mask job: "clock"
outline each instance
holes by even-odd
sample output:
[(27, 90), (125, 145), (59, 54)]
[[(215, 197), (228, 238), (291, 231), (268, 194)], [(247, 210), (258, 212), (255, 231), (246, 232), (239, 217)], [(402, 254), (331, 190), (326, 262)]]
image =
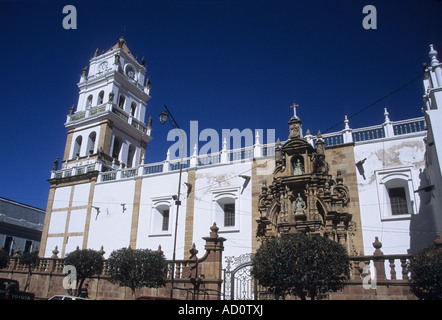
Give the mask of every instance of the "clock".
[(108, 63), (109, 62), (105, 61), (101, 63), (100, 63), (98, 67), (98, 72), (101, 73), (107, 71), (108, 67)]
[(126, 65), (125, 72), (127, 77), (133, 80), (135, 79), (135, 68), (131, 65), (127, 64), (129, 65)]

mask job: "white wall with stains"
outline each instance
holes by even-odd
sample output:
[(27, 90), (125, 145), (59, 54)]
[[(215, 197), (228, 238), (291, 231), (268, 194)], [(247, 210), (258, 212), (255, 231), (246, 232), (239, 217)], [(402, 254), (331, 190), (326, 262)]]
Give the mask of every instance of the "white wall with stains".
[[(365, 254), (372, 254), (374, 250), (372, 244), (376, 236), (383, 244), (382, 251), (386, 254), (392, 254), (409, 253), (411, 237), (420, 236), (411, 230), (411, 222), (414, 217), (419, 214), (421, 198), (415, 191), (423, 184), (421, 173), (425, 168), (425, 142), (426, 132), (419, 132), (411, 135), (380, 139), (373, 141), (356, 143), (354, 151), (357, 164), (357, 175), (364, 248)], [(395, 187), (403, 187), (407, 198), (407, 207), (402, 214), (393, 215), (388, 190)]]

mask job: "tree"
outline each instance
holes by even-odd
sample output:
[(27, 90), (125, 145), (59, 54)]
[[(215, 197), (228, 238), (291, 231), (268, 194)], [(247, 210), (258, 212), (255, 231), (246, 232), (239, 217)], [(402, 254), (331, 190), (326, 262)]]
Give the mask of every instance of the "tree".
[(36, 267), (38, 265), (39, 261), (38, 251), (36, 250), (31, 251), (33, 252), (29, 252), (19, 253), (19, 263), (26, 266), (28, 269), (28, 273), (26, 279), (24, 290), (25, 291), (29, 288), (30, 278), (32, 274), (32, 268)]
[(157, 251), (153, 251), (149, 249), (131, 249), (130, 247), (113, 251), (109, 257), (108, 262), (108, 272), (110, 279), (109, 281), (120, 286), (125, 286), (130, 288), (132, 292), (132, 298), (135, 299), (135, 290), (142, 287), (157, 288), (166, 284), (165, 278), (167, 270), (167, 263), (163, 254)]
[(78, 294), (82, 287), (85, 280), (95, 275), (100, 275), (102, 272), (104, 263), (102, 254), (100, 252), (90, 249), (77, 249), (68, 254), (65, 258), (65, 265), (72, 265), (76, 268), (77, 284), (78, 282), (77, 292)]
[(340, 244), (318, 235), (309, 235), (298, 233), (283, 236), (267, 241), (258, 249), (252, 260), (252, 273), (262, 286), (266, 287), (273, 294), (284, 297), (288, 294), (298, 296), (304, 301), (308, 295), (312, 300), (320, 298), (326, 293), (338, 291), (343, 288), (349, 276), (350, 264), (346, 249)]
[(426, 300), (438, 300), (442, 299), (442, 247), (431, 246), (423, 250), (410, 259), (408, 266), (408, 269), (410, 273), (410, 289), (419, 299)]

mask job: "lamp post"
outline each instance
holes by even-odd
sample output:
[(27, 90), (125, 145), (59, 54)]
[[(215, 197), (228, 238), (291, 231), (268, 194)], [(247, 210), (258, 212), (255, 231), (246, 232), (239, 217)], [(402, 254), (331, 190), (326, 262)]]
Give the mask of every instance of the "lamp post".
[[(172, 260), (171, 281), (170, 290), (170, 299), (174, 298), (173, 297), (174, 281), (175, 274), (176, 254), (177, 229), (178, 225), (178, 220), (179, 206), (181, 205), (180, 196), (181, 187), (182, 167), (183, 158), (184, 150), (183, 151), (184, 145), (184, 135), (183, 138), (181, 153), (181, 159), (179, 165), (179, 178), (177, 196), (172, 198), (175, 200), (176, 208), (176, 217), (174, 235), (173, 257)], [(165, 124), (170, 116), (171, 124), (182, 133), (180, 128), (169, 110), (166, 105), (164, 105), (165, 109), (160, 113), (159, 118), (161, 124)]]

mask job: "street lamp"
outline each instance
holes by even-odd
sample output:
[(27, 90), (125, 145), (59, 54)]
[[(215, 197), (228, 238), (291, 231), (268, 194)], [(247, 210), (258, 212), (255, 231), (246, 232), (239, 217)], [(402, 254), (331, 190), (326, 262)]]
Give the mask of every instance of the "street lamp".
[(173, 121), (172, 126), (173, 126), (177, 129), (181, 130), (174, 118), (170, 111), (169, 110), (165, 104), (162, 112), (160, 113), (159, 118), (161, 124), (165, 124), (168, 119), (169, 115), (171, 119)]
[(164, 108), (163, 111), (160, 113), (159, 118), (161, 124), (165, 124), (167, 120), (168, 116), (168, 113)]
[[(175, 201), (176, 207), (176, 218), (174, 236), (173, 258), (172, 259), (171, 281), (170, 292), (170, 299), (174, 298), (173, 297), (174, 281), (175, 274), (176, 254), (177, 229), (178, 225), (178, 219), (179, 207), (181, 204), (180, 198), (181, 186), (182, 168), (184, 149), (184, 136), (183, 138), (181, 154), (181, 160), (179, 164), (179, 175), (178, 190), (177, 195), (172, 197)], [(159, 117), (160, 123), (165, 124), (169, 115), (173, 122), (171, 124), (181, 132), (181, 130), (178, 125), (174, 118), (169, 110), (166, 105), (164, 105), (165, 109), (160, 113)]]

